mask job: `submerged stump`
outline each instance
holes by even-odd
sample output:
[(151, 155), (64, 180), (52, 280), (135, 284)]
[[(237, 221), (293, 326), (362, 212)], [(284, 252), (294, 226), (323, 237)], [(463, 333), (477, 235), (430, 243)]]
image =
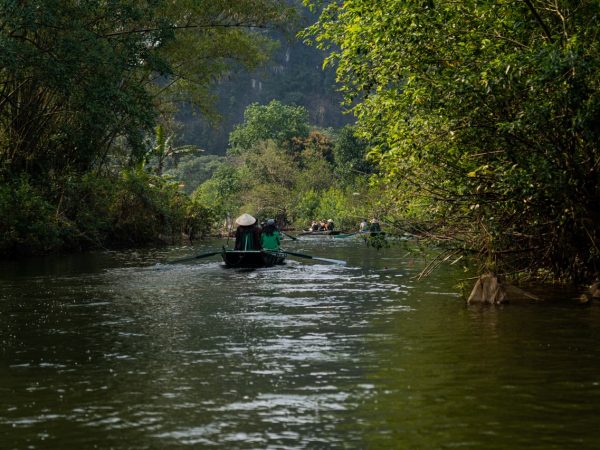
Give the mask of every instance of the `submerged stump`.
[(500, 281), (497, 276), (491, 273), (487, 273), (479, 277), (467, 301), (468, 305), (477, 304), (483, 304), (495, 305), (518, 301), (524, 301), (541, 300), (536, 296), (526, 292), (519, 288), (510, 284)]
[(590, 288), (580, 295), (579, 299), (580, 303), (588, 303), (592, 301), (593, 300), (600, 300), (600, 282), (594, 282), (590, 287)]

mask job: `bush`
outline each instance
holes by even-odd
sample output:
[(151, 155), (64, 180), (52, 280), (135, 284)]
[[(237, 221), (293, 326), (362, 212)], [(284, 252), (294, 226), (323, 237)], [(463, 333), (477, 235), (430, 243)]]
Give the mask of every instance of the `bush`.
[(55, 181), (50, 191), (35, 187), (25, 178), (0, 185), (0, 255), (11, 256), (41, 254), (64, 250), (79, 250), (103, 247), (157, 243), (178, 238), (184, 233), (195, 239), (206, 235), (215, 219), (210, 209), (180, 191), (179, 185), (141, 170), (126, 170), (118, 175), (100, 176), (89, 174), (80, 177), (70, 176)]
[(53, 207), (29, 182), (25, 177), (11, 182), (0, 185), (0, 254), (11, 256), (48, 252), (57, 249), (60, 245), (61, 230)]

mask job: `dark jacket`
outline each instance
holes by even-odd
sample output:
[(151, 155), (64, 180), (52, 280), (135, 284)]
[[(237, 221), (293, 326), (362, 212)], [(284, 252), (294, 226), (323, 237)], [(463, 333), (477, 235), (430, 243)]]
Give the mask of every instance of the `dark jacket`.
[(261, 228), (255, 225), (251, 225), (249, 226), (238, 226), (235, 236), (235, 250), (261, 250), (260, 236)]
[(373, 233), (374, 232), (379, 233), (377, 232), (381, 232), (381, 228), (379, 223), (377, 222), (370, 224), (369, 231)]

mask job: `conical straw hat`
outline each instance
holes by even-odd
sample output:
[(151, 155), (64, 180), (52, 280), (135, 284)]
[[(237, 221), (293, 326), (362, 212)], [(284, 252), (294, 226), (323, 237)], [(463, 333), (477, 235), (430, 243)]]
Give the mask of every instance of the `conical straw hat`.
[(257, 220), (252, 216), (246, 213), (244, 213), (236, 219), (236, 224), (243, 226), (248, 226), (254, 224)]

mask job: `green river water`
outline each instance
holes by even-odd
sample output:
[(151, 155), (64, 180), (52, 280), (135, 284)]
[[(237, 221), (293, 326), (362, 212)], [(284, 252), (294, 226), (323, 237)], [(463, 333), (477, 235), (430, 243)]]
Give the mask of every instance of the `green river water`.
[(600, 305), (581, 307), (565, 301), (541, 305), (510, 305), (499, 308), (470, 308), (457, 294), (456, 283), (464, 275), (458, 265), (443, 267), (421, 282), (414, 278), (427, 262), (410, 255), (404, 242), (378, 252), (351, 239), (309, 239), (288, 243), (290, 250), (349, 261), (346, 267), (289, 257), (285, 266), (254, 270), (224, 269), (218, 256), (169, 266), (156, 263), (218, 248), (223, 242), (208, 242), (198, 246), (99, 253), (0, 263), (0, 449), (152, 449), (185, 448), (265, 449), (600, 449)]

